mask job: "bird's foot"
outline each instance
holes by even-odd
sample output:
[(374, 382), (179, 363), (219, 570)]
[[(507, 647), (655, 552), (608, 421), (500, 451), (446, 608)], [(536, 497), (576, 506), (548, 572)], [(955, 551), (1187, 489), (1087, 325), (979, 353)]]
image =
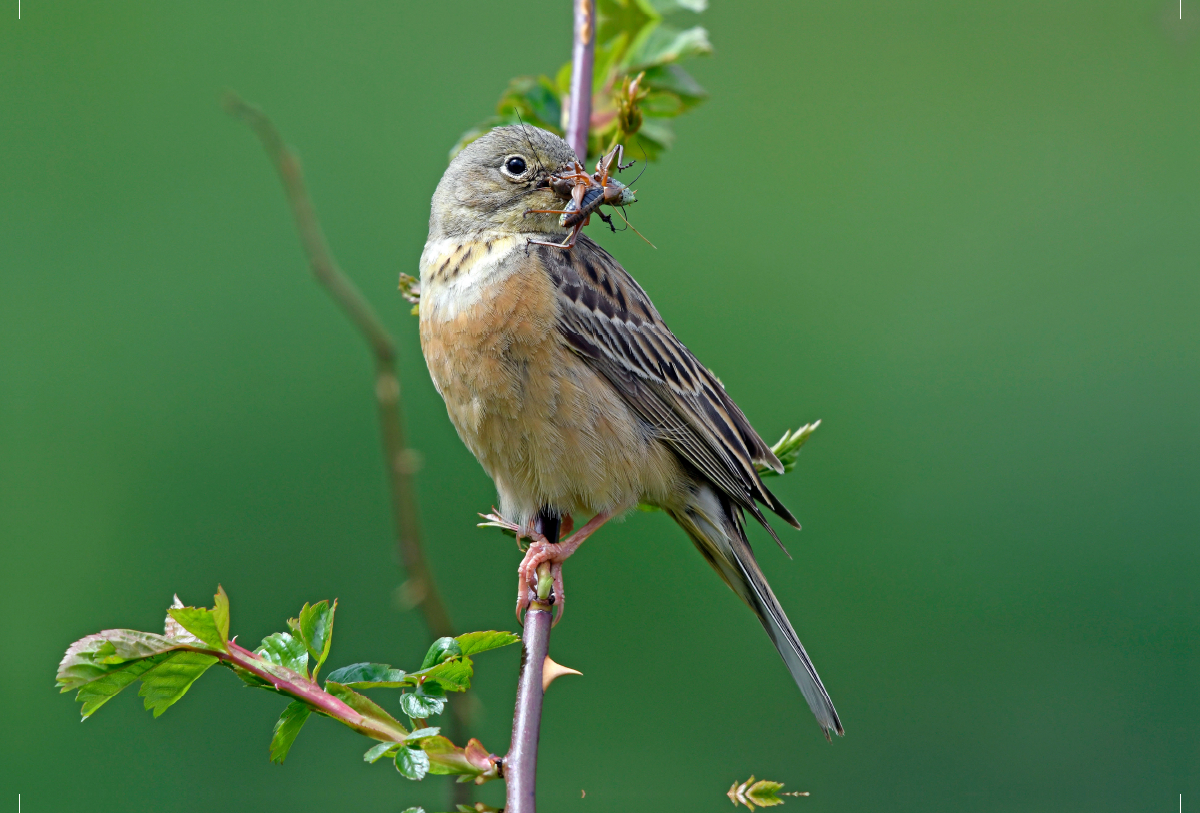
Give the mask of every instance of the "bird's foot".
[(538, 582), (538, 567), (544, 563), (549, 563), (553, 584), (553, 589), (550, 603), (558, 605), (558, 612), (552, 624), (557, 625), (565, 612), (565, 591), (561, 564), (574, 553), (584, 541), (612, 516), (612, 512), (603, 512), (595, 516), (578, 531), (572, 534), (573, 521), (569, 514), (563, 517), (561, 532), (571, 534), (561, 542), (551, 543), (541, 533), (530, 533), (531, 542), (518, 569), (519, 579), (519, 590), (517, 606), (517, 613), (519, 620), (523, 610), (527, 608), (535, 596)]

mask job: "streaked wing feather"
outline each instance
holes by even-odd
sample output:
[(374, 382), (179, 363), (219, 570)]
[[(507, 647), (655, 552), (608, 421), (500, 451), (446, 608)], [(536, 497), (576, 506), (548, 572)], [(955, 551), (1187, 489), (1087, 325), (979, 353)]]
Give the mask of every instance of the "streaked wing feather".
[(570, 346), (611, 382), (642, 417), (658, 431), (665, 442), (770, 530), (755, 501), (762, 502), (797, 528), (795, 519), (763, 484), (754, 464), (761, 464), (782, 472), (781, 464), (717, 380), (669, 330), (643, 290), (612, 256), (582, 234), (570, 252), (533, 245), (528, 250), (537, 252), (558, 290), (560, 303), (559, 329)]

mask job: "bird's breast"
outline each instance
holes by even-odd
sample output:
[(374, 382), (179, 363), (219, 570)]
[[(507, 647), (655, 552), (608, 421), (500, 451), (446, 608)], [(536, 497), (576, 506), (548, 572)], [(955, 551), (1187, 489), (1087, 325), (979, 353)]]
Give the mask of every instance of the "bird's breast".
[(512, 518), (532, 515), (543, 504), (566, 510), (625, 508), (637, 502), (641, 495), (665, 493), (676, 473), (672, 455), (650, 438), (642, 423), (611, 385), (568, 348), (558, 331), (559, 293), (536, 252), (525, 253), (523, 238), (500, 238), (488, 249), (483, 241), (431, 240), (423, 254), (420, 318), (422, 348), (433, 381), (461, 438), (496, 482), (503, 509), (515, 512)]
[(510, 236), (484, 236), (467, 240), (443, 239), (428, 243), (421, 260), (422, 280), (420, 318), (422, 347), (433, 381), (445, 400), (452, 419), (472, 450), (489, 439), (478, 437), (488, 429), (484, 418), (499, 415), (510, 421), (521, 421), (531, 394), (531, 382), (554, 374), (561, 366), (562, 345), (556, 331), (556, 293), (548, 276), (542, 271), (536, 257), (527, 256), (520, 247), (524, 240)]

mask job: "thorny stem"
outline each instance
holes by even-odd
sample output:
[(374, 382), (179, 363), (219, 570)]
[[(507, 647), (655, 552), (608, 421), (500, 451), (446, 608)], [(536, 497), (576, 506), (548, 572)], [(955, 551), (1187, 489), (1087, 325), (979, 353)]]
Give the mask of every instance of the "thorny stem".
[[(532, 601), (525, 617), (522, 639), (522, 654), (510, 750), (504, 761), (503, 772), (506, 784), (506, 798), (505, 813), (535, 813), (537, 754), (544, 692), (543, 683), (543, 668), (547, 656), (552, 622), (550, 564), (544, 563), (538, 567), (538, 589), (536, 599)], [(542, 532), (549, 542), (557, 543), (559, 534), (558, 522), (546, 522), (542, 517)]]
[(596, 28), (595, 0), (572, 0), (574, 8), (574, 30), (571, 79), (566, 139), (582, 162), (586, 163), (589, 131), (591, 120), (593, 72)]
[[(402, 408), (400, 383), (395, 368), (395, 343), (368, 301), (338, 266), (330, 250), (307, 191), (297, 156), (285, 143), (271, 120), (260, 110), (230, 92), (225, 98), (226, 111), (246, 122), (257, 135), (280, 175), (312, 273), (361, 333), (371, 349), (375, 365), (375, 394), (384, 456), (388, 477), (393, 520), (397, 533), (397, 551), (407, 574), (406, 592), (423, 613), (430, 632), (437, 637), (451, 637), (456, 634), (450, 616), (431, 573), (423, 547), (413, 480), (415, 454), (407, 447), (401, 414)], [(470, 712), (465, 702), (452, 703), (451, 740), (460, 741), (470, 725)], [(456, 785), (456, 801), (467, 801), (469, 785)]]

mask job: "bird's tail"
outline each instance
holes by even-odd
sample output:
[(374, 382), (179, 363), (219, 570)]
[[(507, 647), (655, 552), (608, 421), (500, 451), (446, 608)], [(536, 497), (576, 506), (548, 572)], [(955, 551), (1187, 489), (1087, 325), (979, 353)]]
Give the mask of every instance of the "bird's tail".
[(729, 587), (756, 613), (828, 738), (831, 730), (842, 736), (844, 732), (834, 706), (813, 665), (755, 559), (745, 534), (742, 512), (723, 495), (706, 483), (697, 483), (689, 493), (689, 498), (683, 508), (667, 508), (668, 512), (689, 535), (697, 547)]

